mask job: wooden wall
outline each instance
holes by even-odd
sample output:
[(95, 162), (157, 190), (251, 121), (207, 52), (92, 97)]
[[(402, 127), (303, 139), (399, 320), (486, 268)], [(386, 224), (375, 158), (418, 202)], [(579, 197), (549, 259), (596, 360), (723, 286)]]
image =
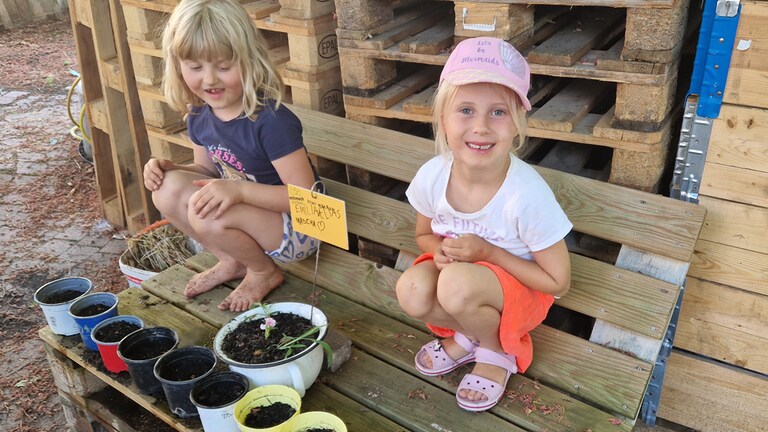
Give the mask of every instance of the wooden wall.
[(0, 0), (0, 30), (7, 30), (12, 28), (22, 26), (34, 22), (56, 19), (63, 19), (67, 13), (67, 4), (66, 0)]
[(768, 421), (768, 1), (748, 0), (743, 3), (721, 114), (714, 122), (701, 187), (700, 204), (707, 207), (708, 213), (690, 271), (675, 343), (676, 350), (670, 359), (663, 389), (659, 415), (663, 418), (703, 431), (764, 431)]

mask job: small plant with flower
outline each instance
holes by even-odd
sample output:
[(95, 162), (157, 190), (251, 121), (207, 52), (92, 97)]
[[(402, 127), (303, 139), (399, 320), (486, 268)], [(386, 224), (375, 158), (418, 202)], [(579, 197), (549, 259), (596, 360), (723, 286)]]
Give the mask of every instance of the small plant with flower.
[(277, 321), (273, 318), (268, 316), (269, 317), (265, 317), (264, 321), (265, 322), (260, 325), (260, 329), (264, 331), (265, 339), (269, 339), (271, 331), (277, 325)]

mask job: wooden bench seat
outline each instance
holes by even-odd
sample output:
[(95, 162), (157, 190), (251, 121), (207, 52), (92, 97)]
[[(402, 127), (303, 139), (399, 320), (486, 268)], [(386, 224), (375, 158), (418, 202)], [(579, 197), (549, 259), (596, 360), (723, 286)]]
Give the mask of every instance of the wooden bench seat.
[[(304, 398), (305, 409), (321, 409), (334, 412), (347, 422), (350, 431), (395, 430), (436, 431), (504, 430), (557, 431), (631, 431), (636, 422), (689, 265), (705, 212), (704, 208), (655, 195), (537, 167), (575, 226), (569, 238), (573, 271), (571, 292), (555, 303), (562, 312), (587, 319), (590, 332), (584, 338), (545, 324), (534, 330), (534, 362), (525, 375), (513, 375), (507, 388), (508, 396), (487, 414), (471, 414), (457, 407), (454, 396), (459, 378), (471, 369), (467, 366), (445, 377), (429, 378), (420, 375), (413, 366), (413, 356), (431, 337), (422, 323), (412, 320), (399, 309), (393, 288), (401, 272), (324, 243), (321, 247), (315, 297), (333, 328), (353, 340), (352, 357), (336, 372), (325, 371)], [(315, 155), (405, 182), (434, 154), (432, 141), (303, 109), (291, 107), (303, 121), (306, 147)], [(197, 326), (219, 328), (236, 314), (220, 311), (215, 307), (235, 285), (231, 283), (190, 300), (181, 294), (187, 281), (196, 273), (211, 267), (215, 262), (213, 255), (202, 253), (142, 283), (145, 291), (134, 289), (123, 292), (120, 299), (144, 296), (151, 299), (126, 310), (157, 326), (172, 321), (172, 313), (195, 316), (183, 321), (189, 333)], [(403, 265), (418, 252), (413, 236), (416, 213), (407, 203), (327, 179), (328, 194), (345, 200), (350, 233), (402, 251)], [(311, 301), (315, 259), (285, 266), (286, 283), (269, 295), (268, 301)], [(171, 414), (132, 391), (129, 384), (119, 390), (178, 430), (196, 430), (175, 420)], [(81, 364), (77, 351), (63, 346), (61, 339), (41, 331), (47, 343)], [(211, 345), (210, 335), (201, 330), (181, 343)]]

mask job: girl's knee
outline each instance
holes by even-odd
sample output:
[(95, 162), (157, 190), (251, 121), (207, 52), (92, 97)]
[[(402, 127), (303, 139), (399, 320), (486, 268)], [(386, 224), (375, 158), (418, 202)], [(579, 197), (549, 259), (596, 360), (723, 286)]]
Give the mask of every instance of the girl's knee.
[(476, 303), (477, 295), (477, 290), (482, 288), (477, 285), (477, 281), (472, 277), (471, 268), (475, 264), (461, 263), (455, 263), (445, 267), (442, 271), (438, 280), (436, 296), (440, 304), (447, 313), (452, 314), (459, 313)]
[(401, 307), (406, 314), (415, 318), (423, 317), (431, 311), (434, 300), (434, 289), (425, 285), (418, 277), (414, 277), (413, 272), (406, 271), (396, 283), (396, 293), (398, 301)]

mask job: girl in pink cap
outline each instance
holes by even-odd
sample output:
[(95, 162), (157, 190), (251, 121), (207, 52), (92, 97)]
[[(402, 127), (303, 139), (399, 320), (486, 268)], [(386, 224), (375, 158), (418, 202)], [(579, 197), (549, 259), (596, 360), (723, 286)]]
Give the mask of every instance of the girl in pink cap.
[(527, 97), (530, 80), (529, 66), (519, 52), (507, 42), (495, 38), (484, 37), (465, 40), (457, 45), (443, 69), (434, 105), (434, 128), (438, 155), (421, 167), (407, 190), (409, 201), (417, 211), (416, 242), (423, 253), (396, 283), (398, 301), (406, 313), (425, 322), (434, 333), (445, 339), (428, 342), (415, 356), (416, 369), (428, 376), (444, 375), (467, 363), (476, 362), (474, 369), (461, 380), (456, 396), (459, 406), (470, 411), (483, 411), (492, 407), (502, 398), (509, 377), (516, 372), (524, 372), (533, 359), (533, 349), (529, 332), (543, 321), (555, 298), (566, 294), (570, 284), (570, 261), (564, 238), (573, 227), (548, 186), (535, 170), (513, 154), (526, 138), (526, 113), (531, 107)]

